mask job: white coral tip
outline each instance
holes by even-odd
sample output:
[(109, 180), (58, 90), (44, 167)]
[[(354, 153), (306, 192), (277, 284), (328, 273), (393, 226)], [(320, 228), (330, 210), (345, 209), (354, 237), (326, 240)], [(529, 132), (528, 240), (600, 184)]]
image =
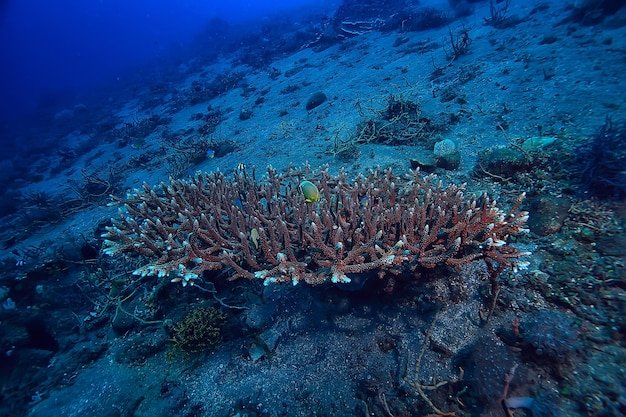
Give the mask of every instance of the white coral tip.
[(530, 264), (530, 262), (524, 261), (519, 261), (514, 264), (513, 269), (514, 272), (518, 272), (522, 270), (526, 270)]
[(344, 273), (339, 271), (335, 271), (332, 276), (331, 278), (331, 282), (336, 283), (350, 283), (351, 279), (347, 277)]
[(394, 264), (393, 263), (395, 259), (395, 255), (390, 255), (384, 259), (384, 263), (388, 265)]

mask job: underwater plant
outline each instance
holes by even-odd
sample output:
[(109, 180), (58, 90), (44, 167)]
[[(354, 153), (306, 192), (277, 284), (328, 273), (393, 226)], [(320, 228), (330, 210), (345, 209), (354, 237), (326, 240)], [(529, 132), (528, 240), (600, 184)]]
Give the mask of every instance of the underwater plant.
[(626, 198), (626, 122), (613, 123), (610, 119), (599, 129), (596, 135), (590, 138), (578, 148), (577, 152), (579, 161), (577, 165), (581, 167), (580, 172), (580, 178), (584, 192), (601, 199), (619, 199)]
[(222, 341), (221, 329), (225, 321), (226, 317), (224, 313), (212, 307), (194, 309), (181, 320), (175, 323), (171, 328), (171, 350), (168, 354), (168, 359), (173, 359), (173, 357), (179, 354), (186, 356), (199, 353), (212, 351), (216, 349)]

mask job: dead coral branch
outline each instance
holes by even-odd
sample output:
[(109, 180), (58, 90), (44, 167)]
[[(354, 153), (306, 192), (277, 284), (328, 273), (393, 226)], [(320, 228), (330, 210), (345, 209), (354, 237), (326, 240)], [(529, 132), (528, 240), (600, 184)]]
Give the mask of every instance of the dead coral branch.
[[(199, 174), (189, 180), (171, 180), (169, 184), (161, 183), (155, 190), (146, 184), (125, 200), (114, 199), (121, 206), (118, 217), (104, 235), (104, 253), (135, 253), (154, 260), (134, 273), (138, 275), (155, 275), (188, 284), (204, 272), (230, 266), (234, 272), (231, 278), (262, 278), (264, 283), (304, 281), (311, 284), (327, 282), (350, 282), (349, 274), (372, 271), (396, 273), (419, 267), (431, 268), (440, 265), (457, 265), (483, 259), (491, 265), (495, 274), (506, 268), (523, 266), (518, 257), (526, 255), (507, 243), (508, 237), (523, 232), (528, 213), (518, 210), (523, 195), (509, 212), (503, 212), (486, 195), (465, 197), (462, 186), (450, 185), (445, 187), (432, 175), (423, 177), (416, 170), (401, 178), (389, 170), (376, 170), (350, 181), (344, 172), (332, 177), (326, 170), (311, 172), (307, 166), (304, 170), (290, 169), (283, 175), (270, 167), (266, 178), (258, 182), (254, 172), (238, 171), (231, 180), (221, 173)], [(321, 202), (307, 203), (298, 186), (304, 178), (317, 184), (321, 194)]]

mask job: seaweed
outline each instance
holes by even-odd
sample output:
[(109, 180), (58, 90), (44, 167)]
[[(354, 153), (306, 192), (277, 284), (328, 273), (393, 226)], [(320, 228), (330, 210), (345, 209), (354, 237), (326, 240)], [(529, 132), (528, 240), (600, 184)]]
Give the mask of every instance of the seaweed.
[(626, 122), (613, 123), (609, 118), (594, 136), (589, 139), (578, 148), (580, 175), (583, 191), (600, 199), (621, 199), (626, 198)]

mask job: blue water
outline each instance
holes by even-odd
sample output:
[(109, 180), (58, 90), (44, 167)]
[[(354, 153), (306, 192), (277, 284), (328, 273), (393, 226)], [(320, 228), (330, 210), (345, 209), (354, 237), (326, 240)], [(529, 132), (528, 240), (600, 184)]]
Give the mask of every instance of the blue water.
[(196, 35), (206, 28), (210, 18), (219, 18), (231, 24), (242, 24), (305, 6), (323, 9), (332, 3), (326, 0), (224, 1), (187, 0), (183, 1), (129, 1), (120, 0), (98, 1), (64, 0), (57, 1), (35, 0), (4, 0), (0, 6), (0, 122), (27, 115), (45, 105), (55, 105), (72, 100), (85, 100), (98, 87), (111, 87), (122, 82), (140, 69), (150, 76), (150, 71), (158, 72), (161, 64), (187, 49)]

